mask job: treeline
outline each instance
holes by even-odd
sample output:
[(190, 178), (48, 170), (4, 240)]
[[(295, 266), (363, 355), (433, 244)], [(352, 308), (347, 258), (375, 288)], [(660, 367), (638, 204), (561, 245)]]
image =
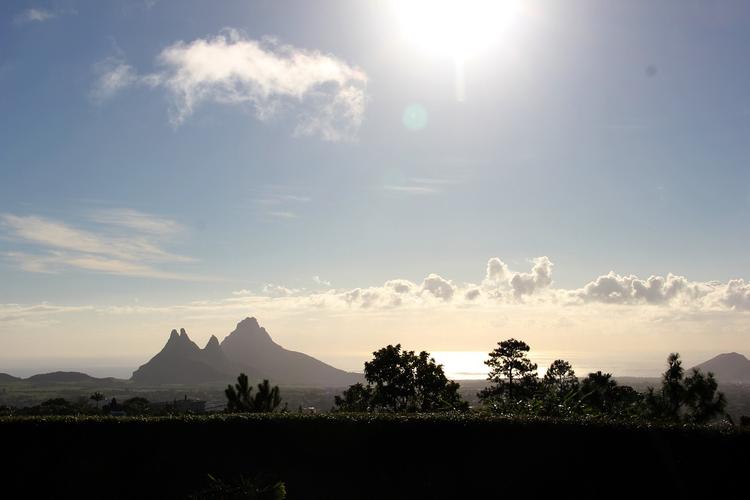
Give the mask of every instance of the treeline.
[[(489, 386), (478, 393), (481, 406), (475, 410), (494, 414), (563, 417), (595, 416), (607, 418), (667, 422), (686, 422), (702, 424), (725, 416), (726, 398), (718, 389), (714, 374), (693, 369), (686, 375), (678, 354), (670, 354), (660, 388), (649, 388), (644, 394), (628, 386), (618, 384), (611, 374), (598, 371), (579, 379), (570, 363), (562, 359), (554, 360), (540, 379), (537, 365), (528, 358), (530, 346), (521, 340), (509, 339), (498, 343), (485, 362), (489, 369), (488, 378)], [(385, 347), (373, 353), (373, 359), (364, 365), (365, 384), (360, 383), (350, 386), (342, 395), (335, 398), (335, 410), (342, 412), (422, 412), (467, 411), (470, 406), (458, 394), (459, 384), (447, 379), (441, 366), (427, 353), (402, 350), (400, 345)]]
[(188, 413), (181, 404), (179, 400), (157, 404), (152, 403), (148, 399), (138, 396), (125, 399), (120, 402), (115, 398), (111, 398), (108, 402), (100, 404), (105, 398), (101, 393), (97, 392), (88, 397), (81, 396), (74, 401), (63, 398), (50, 398), (36, 405), (23, 407), (0, 406), (0, 416), (95, 416), (99, 415), (146, 416), (165, 416)]

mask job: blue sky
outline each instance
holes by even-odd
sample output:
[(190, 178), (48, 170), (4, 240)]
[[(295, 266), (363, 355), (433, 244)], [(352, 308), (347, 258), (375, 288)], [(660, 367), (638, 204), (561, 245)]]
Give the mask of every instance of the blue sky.
[[(465, 57), (465, 100), (456, 100), (454, 56), (413, 43), (391, 3), (338, 1), (126, 2), (2, 2), (0, 15), (0, 304), (80, 306), (167, 305), (223, 300), (238, 291), (263, 297), (276, 284), (295, 296), (379, 286), (395, 277), (419, 284), (432, 272), (458, 285), (482, 282), (488, 259), (498, 257), (517, 273), (529, 272), (536, 257), (547, 256), (554, 264), (554, 290), (575, 291), (612, 270), (620, 276), (678, 275), (702, 284), (750, 277), (747, 222), (750, 211), (750, 68), (748, 61), (750, 6), (745, 2), (528, 2), (509, 34)], [(251, 100), (227, 102), (236, 80), (191, 90), (205, 93), (186, 114), (175, 82), (197, 42), (225, 48), (255, 46), (285, 67), (269, 97), (258, 98), (254, 72), (239, 91), (251, 94)], [(299, 84), (292, 61), (301, 54), (312, 57), (305, 74), (313, 83), (297, 97), (284, 90)], [(413, 131), (404, 125), (404, 113), (411, 105), (427, 114), (425, 127)], [(327, 138), (319, 114), (331, 109), (334, 136)], [(335, 78), (315, 77), (317, 65), (335, 65)], [(750, 291), (741, 287), (737, 309), (750, 308)], [(171, 47), (179, 61), (170, 65), (161, 58)], [(118, 248), (129, 241), (142, 245), (116, 252), (95, 246)], [(23, 330), (16, 317), (7, 332)], [(278, 329), (305, 329), (281, 322)]]

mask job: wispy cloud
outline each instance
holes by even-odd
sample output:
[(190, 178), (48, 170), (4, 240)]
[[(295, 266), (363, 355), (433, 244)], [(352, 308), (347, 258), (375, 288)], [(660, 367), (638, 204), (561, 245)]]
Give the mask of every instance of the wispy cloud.
[(173, 253), (164, 249), (163, 245), (170, 236), (183, 229), (181, 225), (170, 220), (127, 209), (96, 212), (89, 217), (98, 223), (94, 229), (82, 229), (63, 222), (33, 215), (0, 214), (0, 228), (8, 239), (26, 247), (32, 247), (31, 251), (25, 248), (6, 252), (4, 257), (26, 271), (44, 273), (57, 273), (67, 269), (76, 269), (116, 275), (165, 279), (199, 280), (203, 278), (165, 270), (155, 265), (187, 263), (195, 261), (190, 257)]
[(294, 133), (298, 135), (318, 136), (325, 140), (336, 141), (354, 138), (363, 120), (367, 98), (365, 91), (368, 76), (360, 69), (349, 65), (334, 56), (278, 43), (271, 39), (260, 41), (248, 38), (235, 29), (225, 29), (215, 37), (199, 38), (189, 42), (180, 41), (164, 49), (157, 57), (159, 69), (156, 73), (140, 75), (120, 58), (105, 59), (95, 67), (98, 77), (92, 90), (94, 98), (100, 100), (107, 99), (126, 87), (137, 85), (164, 88), (170, 95), (170, 120), (174, 126), (180, 125), (204, 102), (235, 105), (247, 105), (253, 108), (258, 119), (265, 120), (293, 108), (298, 118)]
[(399, 193), (415, 195), (431, 195), (438, 194), (444, 191), (446, 187), (458, 183), (454, 180), (450, 179), (431, 178), (419, 177), (409, 179), (403, 182), (387, 184), (383, 186), (383, 190)]
[(300, 205), (308, 203), (313, 199), (309, 196), (299, 194), (299, 190), (289, 186), (277, 185), (262, 186), (258, 191), (258, 195), (253, 200), (265, 215), (277, 218), (290, 219), (294, 219), (298, 217), (298, 210)]
[(408, 185), (385, 185), (383, 188), (387, 191), (399, 192), (402, 193), (420, 195), (428, 195), (440, 193), (439, 189), (430, 186)]
[(131, 209), (111, 209), (107, 210), (101, 210), (91, 214), (91, 219), (99, 223), (118, 226), (135, 230), (140, 232), (158, 235), (171, 235), (183, 232), (185, 229), (181, 224), (169, 219), (158, 217)]
[(125, 63), (122, 58), (112, 56), (96, 63), (93, 67), (93, 71), (97, 77), (91, 90), (91, 97), (94, 101), (99, 103), (111, 98), (123, 89), (141, 82), (145, 82), (137, 73), (133, 67)]
[(30, 8), (14, 16), (14, 22), (18, 24), (37, 22), (44, 22), (52, 19), (56, 17), (56, 13), (46, 9), (40, 8)]
[(267, 211), (266, 214), (270, 216), (279, 218), (288, 219), (294, 219), (298, 217), (299, 216), (295, 213), (290, 211)]

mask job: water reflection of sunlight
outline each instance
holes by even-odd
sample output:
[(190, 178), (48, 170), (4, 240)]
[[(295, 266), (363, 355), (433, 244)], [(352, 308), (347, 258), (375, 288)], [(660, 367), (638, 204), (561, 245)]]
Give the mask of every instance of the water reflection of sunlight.
[[(623, 376), (656, 376), (662, 366), (654, 359), (637, 359), (631, 360), (594, 353), (549, 351), (532, 351), (529, 355), (530, 359), (538, 365), (538, 376), (543, 376), (548, 366), (556, 359), (564, 359), (571, 362), (576, 373), (580, 377), (585, 377), (588, 373), (600, 370)], [(443, 366), (447, 377), (454, 380), (485, 379), (489, 370), (484, 362), (488, 357), (488, 353), (483, 351), (437, 351), (431, 353), (435, 360)]]

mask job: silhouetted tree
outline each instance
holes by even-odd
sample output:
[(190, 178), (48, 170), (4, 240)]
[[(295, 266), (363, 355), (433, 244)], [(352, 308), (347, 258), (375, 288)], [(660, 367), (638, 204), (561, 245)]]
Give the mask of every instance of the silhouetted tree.
[(20, 413), (32, 415), (74, 415), (80, 413), (81, 411), (80, 407), (63, 398), (53, 398), (44, 401), (36, 406), (26, 408)]
[(341, 396), (335, 396), (335, 406), (339, 411), (354, 412), (365, 412), (369, 411), (372, 397), (372, 387), (368, 385), (366, 386), (361, 383), (356, 383), (343, 392)]
[(234, 387), (229, 384), (225, 392), (228, 401), (227, 406), (227, 411), (232, 412), (272, 412), (280, 405), (281, 399), (278, 386), (271, 387), (267, 379), (258, 384), (258, 391), (254, 398), (252, 395), (253, 388), (249, 385), (249, 381), (246, 374), (242, 373), (238, 376), (238, 381)]
[(566, 394), (577, 389), (579, 384), (574, 371), (570, 363), (561, 359), (553, 361), (543, 377), (543, 383), (547, 388), (551, 389), (558, 395)]
[(723, 414), (726, 406), (726, 400), (724, 394), (717, 391), (718, 385), (712, 373), (705, 374), (694, 368), (686, 378), (677, 353), (671, 353), (667, 360), (668, 367), (662, 377), (662, 386), (659, 392), (649, 387), (644, 398), (644, 414), (645, 418), (673, 421), (685, 420), (696, 423), (705, 423)]
[(254, 411), (259, 412), (272, 412), (280, 405), (281, 399), (278, 386), (271, 387), (268, 380), (264, 379), (261, 383), (258, 384), (258, 391), (255, 396), (254, 401)]
[(95, 401), (96, 403), (96, 407), (98, 410), (100, 402), (104, 399), (104, 395), (97, 391), (92, 394), (89, 399)]
[(530, 347), (524, 342), (512, 338), (498, 343), (498, 347), (489, 353), (489, 359), (484, 363), (491, 368), (487, 380), (495, 384), (481, 391), (478, 395), (481, 400), (487, 400), (499, 397), (509, 400), (529, 398), (535, 392), (537, 383), (537, 365), (533, 363), (526, 357)]
[(687, 420), (696, 423), (705, 423), (719, 416), (723, 415), (726, 405), (726, 399), (722, 392), (717, 392), (718, 385), (712, 372), (704, 374), (699, 370), (693, 369), (690, 375), (684, 378), (684, 382), (685, 404), (687, 408)]
[(456, 410), (465, 410), (469, 405), (458, 394), (459, 384), (448, 380), (441, 365), (436, 363), (425, 350), (416, 355), (414, 351), (401, 351), (401, 344), (395, 346), (389, 345), (373, 353), (373, 359), (365, 364), (365, 378), (368, 385), (356, 384), (347, 389), (341, 396), (335, 399), (337, 408), (343, 411), (364, 411), (379, 410), (397, 412), (422, 412)]
[(598, 371), (588, 375), (583, 381), (581, 385), (581, 400), (590, 407), (601, 412), (605, 412), (611, 409), (616, 399), (617, 393), (617, 383), (612, 377), (611, 373), (604, 373)]
[(149, 414), (151, 409), (149, 401), (143, 397), (134, 397), (126, 400), (122, 403), (122, 408), (124, 412), (128, 415), (137, 416), (145, 415)]
[(663, 404), (662, 409), (663, 414), (667, 419), (674, 420), (678, 419), (680, 414), (680, 408), (685, 397), (685, 389), (682, 384), (684, 373), (678, 353), (671, 353), (668, 357), (667, 362), (668, 368), (662, 376), (662, 387), (661, 391)]

